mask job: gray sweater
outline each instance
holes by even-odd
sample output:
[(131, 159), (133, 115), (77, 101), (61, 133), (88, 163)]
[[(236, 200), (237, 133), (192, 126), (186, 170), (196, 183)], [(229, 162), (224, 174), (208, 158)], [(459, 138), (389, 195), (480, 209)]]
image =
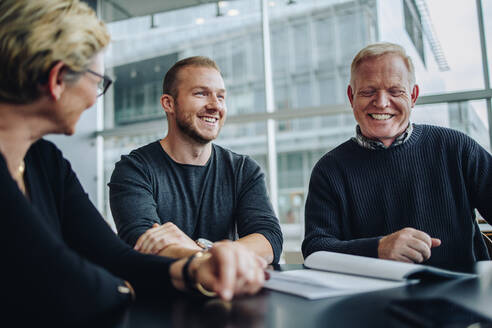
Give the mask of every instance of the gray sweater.
[(234, 240), (253, 233), (261, 233), (270, 243), (274, 253), (274, 263), (278, 262), (282, 249), (282, 235), (279, 224), (267, 195), (264, 176), (258, 164), (249, 157), (238, 154), (213, 144), (211, 157), (204, 166), (189, 165), (176, 163), (162, 148), (160, 143), (156, 141), (133, 151), (127, 156), (123, 156), (116, 165), (109, 184), (110, 190), (110, 205), (119, 236), (133, 247), (139, 237), (155, 223), (173, 222), (192, 239), (205, 238), (215, 242), (224, 239)]

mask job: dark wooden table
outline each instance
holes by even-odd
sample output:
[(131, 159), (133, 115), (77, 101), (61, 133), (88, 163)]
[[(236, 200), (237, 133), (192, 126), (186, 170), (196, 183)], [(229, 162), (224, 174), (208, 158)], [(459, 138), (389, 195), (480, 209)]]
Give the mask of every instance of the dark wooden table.
[[(231, 302), (225, 302), (215, 299), (207, 299), (185, 295), (176, 295), (171, 301), (140, 299), (128, 309), (117, 322), (116, 327), (212, 327), (216, 328), (225, 327), (333, 327), (406, 327), (410, 326), (387, 311), (387, 307), (390, 301), (395, 299), (428, 298), (440, 297), (448, 299), (472, 309), (492, 319), (492, 261), (478, 263), (473, 270), (480, 275), (478, 279), (452, 280), (424, 283), (374, 292), (311, 301), (299, 297), (268, 290), (263, 290), (255, 296), (236, 299)], [(281, 270), (298, 268), (301, 266), (282, 266)]]

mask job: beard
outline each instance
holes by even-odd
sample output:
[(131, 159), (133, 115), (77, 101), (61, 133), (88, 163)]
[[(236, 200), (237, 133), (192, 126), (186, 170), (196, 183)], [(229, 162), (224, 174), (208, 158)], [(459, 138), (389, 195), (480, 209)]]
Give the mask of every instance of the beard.
[[(177, 102), (175, 102), (176, 116), (176, 120), (177, 126), (180, 130), (184, 134), (192, 139), (198, 143), (202, 144), (206, 144), (214, 140), (217, 136), (211, 137), (207, 137), (202, 135), (193, 125), (193, 120), (189, 116), (183, 115), (178, 106)], [(220, 133), (220, 127), (219, 130)]]

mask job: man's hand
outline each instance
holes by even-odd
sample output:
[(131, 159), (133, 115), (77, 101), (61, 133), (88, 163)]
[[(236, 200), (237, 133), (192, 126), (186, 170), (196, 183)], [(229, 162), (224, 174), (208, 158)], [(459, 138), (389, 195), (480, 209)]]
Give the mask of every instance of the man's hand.
[[(174, 224), (168, 221), (167, 223), (160, 225), (156, 223), (148, 230), (140, 236), (135, 245), (134, 249), (146, 254), (157, 254), (159, 253), (168, 247), (190, 250), (202, 250), (199, 246)], [(173, 254), (165, 254), (170, 256)]]
[(424, 232), (411, 228), (405, 228), (396, 232), (386, 236), (380, 239), (378, 249), (378, 258), (393, 260), (404, 262), (415, 263), (421, 263), (427, 260), (431, 257), (431, 248), (439, 246), (442, 242), (436, 238), (432, 238)]
[[(260, 290), (265, 280), (265, 269), (267, 265), (266, 261), (239, 243), (235, 243), (228, 241), (222, 241), (214, 244), (214, 247), (208, 250), (209, 256), (194, 259), (191, 263), (189, 269), (190, 276), (194, 282), (199, 283), (206, 289), (216, 293), (224, 300), (229, 300), (235, 295), (254, 294)], [(174, 262), (170, 269), (173, 282), (177, 288), (183, 289), (181, 271), (185, 260)]]

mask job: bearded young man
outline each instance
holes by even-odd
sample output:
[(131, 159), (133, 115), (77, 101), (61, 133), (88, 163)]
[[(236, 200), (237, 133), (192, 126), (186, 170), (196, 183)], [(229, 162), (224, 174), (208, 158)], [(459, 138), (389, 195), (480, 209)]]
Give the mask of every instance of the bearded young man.
[(226, 239), (242, 244), (271, 263), (278, 262), (282, 249), (282, 235), (279, 224), (268, 198), (263, 174), (257, 163), (247, 156), (237, 154), (212, 143), (219, 133), (226, 119), (226, 89), (220, 71), (215, 62), (208, 58), (198, 56), (184, 59), (176, 63), (166, 74), (163, 84), (162, 106), (167, 115), (168, 132), (165, 138), (132, 151), (128, 156), (123, 156), (116, 165), (109, 184), (111, 208), (119, 236), (140, 252), (178, 258), (189, 256), (194, 253), (213, 246), (214, 242)]
[(314, 252), (322, 250), (407, 262), (422, 263), (454, 269), (465, 268), (480, 260), (490, 260), (488, 252), (476, 221), (475, 209), (488, 221), (492, 223), (492, 156), (471, 138), (457, 131), (447, 128), (410, 123), (410, 115), (419, 95), (419, 89), (415, 81), (414, 66), (402, 47), (392, 43), (379, 43), (370, 45), (360, 51), (353, 60), (351, 68), (351, 80), (347, 92), (357, 124), (356, 136), (337, 147), (322, 157), (313, 169), (305, 211), (306, 230), (302, 248), (305, 257)]

